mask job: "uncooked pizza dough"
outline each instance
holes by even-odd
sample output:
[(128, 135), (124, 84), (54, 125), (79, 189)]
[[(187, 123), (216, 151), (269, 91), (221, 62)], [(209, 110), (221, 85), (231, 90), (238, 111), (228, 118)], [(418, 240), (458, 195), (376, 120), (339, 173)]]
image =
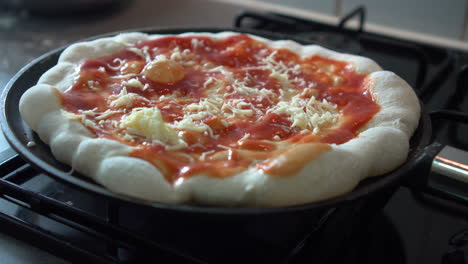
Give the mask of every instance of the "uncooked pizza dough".
[(396, 168), (406, 160), (409, 149), (409, 140), (417, 126), (420, 114), (419, 101), (411, 87), (394, 73), (384, 71), (374, 62), (367, 58), (334, 52), (316, 45), (303, 45), (287, 40), (274, 41), (256, 36), (229, 32), (215, 33), (188, 33), (177, 35), (150, 35), (142, 33), (129, 33), (71, 45), (62, 53), (56, 66), (44, 73), (36, 85), (27, 90), (20, 100), (20, 112), (26, 122), (51, 149), (54, 157), (114, 192), (145, 200), (166, 203), (194, 203), (223, 206), (259, 206), (263, 207), (297, 205), (335, 197), (350, 191), (364, 178), (383, 174)]

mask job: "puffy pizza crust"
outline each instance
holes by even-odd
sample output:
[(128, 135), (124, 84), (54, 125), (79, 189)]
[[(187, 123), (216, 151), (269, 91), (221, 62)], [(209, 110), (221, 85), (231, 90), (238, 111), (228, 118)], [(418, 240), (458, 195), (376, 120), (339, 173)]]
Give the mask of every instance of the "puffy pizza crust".
[[(418, 123), (420, 112), (419, 101), (412, 89), (406, 82), (391, 72), (384, 71), (372, 60), (362, 57), (339, 53), (314, 45), (304, 46), (292, 41), (273, 41), (255, 36), (251, 37), (266, 43), (271, 47), (285, 48), (304, 56), (316, 55), (353, 64), (358, 73), (369, 73), (367, 80), (368, 87), (381, 109), (362, 130), (359, 136), (341, 145), (331, 145), (331, 150), (320, 154), (295, 175), (286, 177), (272, 177), (257, 169), (250, 168), (239, 174), (224, 179), (220, 179), (203, 175), (197, 175), (171, 185), (155, 167), (148, 162), (127, 156), (132, 147), (111, 140), (91, 138), (91, 134), (79, 121), (66, 118), (61, 112), (61, 105), (54, 89), (63, 92), (69, 88), (78, 74), (79, 64), (84, 60), (113, 54), (125, 48), (129, 44), (161, 37), (167, 35), (149, 35), (141, 33), (127, 33), (116, 36), (72, 45), (61, 54), (57, 65), (45, 73), (35, 86), (26, 91), (20, 101), (20, 111), (23, 118), (27, 123), (51, 149), (53, 154), (59, 161), (69, 164), (76, 170), (90, 177), (114, 192), (146, 200), (167, 203), (183, 203), (192, 202), (206, 204), (228, 206), (283, 206), (300, 204), (334, 197), (350, 191), (364, 178), (383, 174), (396, 168), (406, 160), (409, 148), (409, 140)], [(221, 39), (238, 33), (228, 32), (220, 33), (187, 33), (180, 36), (205, 36)]]

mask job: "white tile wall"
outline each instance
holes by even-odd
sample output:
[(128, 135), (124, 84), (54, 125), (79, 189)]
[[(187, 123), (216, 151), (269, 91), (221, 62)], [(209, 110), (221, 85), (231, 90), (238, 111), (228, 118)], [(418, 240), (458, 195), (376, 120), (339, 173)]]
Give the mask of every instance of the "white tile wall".
[[(467, 6), (467, 10), (465, 12), (464, 30), (463, 36), (463, 40), (466, 42), (468, 42), (468, 3)], [(468, 2), (468, 0), (467, 0), (467, 4)]]
[(467, 0), (451, 0), (447, 1), (441, 0), (368, 0), (342, 0), (342, 11), (345, 13), (362, 4), (366, 5), (369, 22), (382, 25), (428, 34), (454, 39), (459, 39), (463, 28), (466, 4)]
[[(258, 0), (260, 1), (283, 5), (308, 10), (318, 11), (328, 15), (336, 15), (337, 9), (343, 15), (359, 5), (365, 5), (367, 10), (367, 17), (369, 22), (380, 25), (437, 36), (447, 38), (458, 40), (463, 38), (468, 41), (468, 26), (464, 26), (465, 20), (465, 13), (468, 6), (468, 0), (450, 0), (446, 1), (442, 0), (325, 0), (321, 1), (317, 0)], [(464, 29), (467, 32), (463, 33)]]
[(335, 13), (335, 0), (258, 0), (261, 2), (265, 2), (283, 5), (285, 6), (303, 9), (316, 11), (319, 12), (329, 15), (334, 15)]

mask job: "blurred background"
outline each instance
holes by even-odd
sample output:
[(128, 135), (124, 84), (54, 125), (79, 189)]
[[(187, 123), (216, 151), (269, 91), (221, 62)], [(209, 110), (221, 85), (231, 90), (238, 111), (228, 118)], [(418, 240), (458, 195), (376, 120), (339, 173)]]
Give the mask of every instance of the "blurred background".
[(287, 1), (277, 0), (260, 0), (265, 2), (288, 6), (305, 10), (310, 10), (315, 11), (332, 16), (340, 17), (360, 5), (365, 5), (368, 12), (368, 22), (379, 25), (442, 37), (451, 39), (468, 41), (467, 22), (467, 0), (452, 0), (448, 1), (434, 0), (395, 0), (391, 1), (383, 0), (332, 0), (326, 1), (292, 0)]

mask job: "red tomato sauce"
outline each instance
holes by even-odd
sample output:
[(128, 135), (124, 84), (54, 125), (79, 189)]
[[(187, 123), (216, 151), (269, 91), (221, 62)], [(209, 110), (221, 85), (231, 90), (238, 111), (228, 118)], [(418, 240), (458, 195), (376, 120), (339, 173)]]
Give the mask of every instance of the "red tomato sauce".
[[(232, 87), (227, 84), (225, 100), (241, 99), (248, 103), (252, 103), (260, 111), (250, 116), (232, 121), (225, 127), (217, 117), (206, 117), (202, 121), (210, 127), (216, 137), (193, 131), (183, 130), (179, 131), (188, 146), (178, 151), (167, 150), (161, 145), (139, 138), (132, 141), (125, 140), (121, 136), (122, 129), (103, 124), (99, 129), (88, 127), (98, 137), (105, 137), (136, 147), (129, 155), (149, 161), (161, 171), (169, 182), (199, 174), (222, 178), (233, 175), (252, 165), (256, 157), (267, 159), (279, 155), (275, 141), (286, 141), (290, 143), (308, 143), (312, 142), (342, 144), (357, 136), (359, 131), (380, 109), (366, 89), (366, 75), (356, 73), (351, 65), (345, 62), (328, 59), (317, 55), (303, 58), (288, 50), (270, 48), (246, 35), (237, 35), (220, 40), (214, 40), (207, 37), (182, 37), (170, 36), (136, 44), (134, 48), (145, 49), (151, 58), (160, 55), (171, 56), (173, 50), (177, 47), (181, 52), (186, 50), (193, 55), (192, 65), (183, 65), (186, 73), (183, 79), (173, 84), (156, 83), (144, 77), (141, 72), (147, 62), (143, 57), (129, 50), (125, 50), (113, 55), (89, 60), (82, 63), (78, 77), (73, 86), (61, 95), (61, 102), (65, 110), (77, 114), (87, 110), (103, 112), (109, 109), (118, 109), (109, 105), (109, 98), (120, 93), (124, 87), (122, 82), (131, 78), (136, 78), (147, 88), (126, 87), (127, 92), (140, 95), (142, 99), (136, 101), (132, 107), (158, 107), (165, 122), (180, 121), (183, 117), (183, 107), (207, 97), (207, 92), (204, 88), (205, 83), (211, 76), (228, 81), (220, 72), (203, 69), (200, 65), (223, 66), (233, 74), (234, 78), (246, 80), (245, 85), (255, 85), (261, 82), (261, 87), (278, 95), (282, 84), (276, 79), (271, 77), (268, 70), (259, 68), (261, 61), (259, 57), (275, 53), (275, 60), (291, 67), (300, 64), (299, 73), (290, 73), (289, 80), (297, 91), (303, 92), (307, 84), (314, 83), (314, 93), (303, 95), (308, 98), (313, 95), (319, 100), (325, 99), (329, 102), (336, 104), (343, 117), (339, 127), (322, 130), (319, 136), (291, 126), (291, 122), (285, 114), (266, 113), (268, 109), (278, 102), (265, 99), (260, 100), (250, 95), (233, 93)], [(132, 109), (120, 109), (123, 111), (111, 115), (106, 119), (118, 121)], [(161, 101), (157, 99), (162, 96), (169, 96), (178, 94), (178, 99)], [(297, 77), (305, 81), (305, 85), (294, 81)], [(89, 120), (99, 123), (94, 116), (86, 116)], [(250, 134), (247, 139), (241, 140), (246, 134)], [(205, 152), (205, 158), (200, 157)]]

